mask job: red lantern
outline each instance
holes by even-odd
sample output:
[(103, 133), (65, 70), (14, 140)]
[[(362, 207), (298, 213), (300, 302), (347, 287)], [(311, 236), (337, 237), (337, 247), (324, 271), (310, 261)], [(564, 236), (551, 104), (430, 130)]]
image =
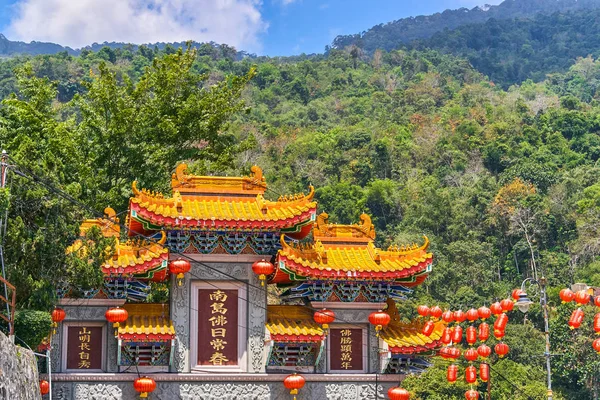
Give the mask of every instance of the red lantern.
[(450, 323), (454, 321), (454, 315), (450, 310), (446, 311), (442, 314), (442, 320), (447, 323)]
[(574, 300), (575, 295), (570, 289), (566, 288), (564, 289), (562, 289), (559, 293), (559, 295), (562, 301), (562, 303), (568, 303)]
[(497, 330), (504, 331), (506, 327), (508, 321), (508, 317), (506, 314), (502, 313), (497, 318), (494, 324), (494, 328), (495, 332)]
[(448, 347), (442, 347), (439, 351), (439, 355), (443, 358), (445, 359), (450, 358), (449, 353), (450, 348)]
[(458, 373), (458, 366), (454, 364), (452, 364), (448, 366), (447, 371), (447, 381), (452, 384), (456, 382)]
[(184, 274), (190, 271), (191, 265), (189, 261), (178, 258), (177, 260), (171, 261), (169, 265), (169, 269), (170, 273), (175, 274), (177, 278), (178, 287), (182, 285)]
[(478, 400), (479, 398), (479, 392), (475, 391), (477, 390), (469, 389), (465, 394), (465, 398), (468, 400)]
[(469, 321), (474, 321), (478, 319), (479, 317), (479, 315), (477, 309), (472, 308), (467, 311), (466, 316)]
[(380, 310), (376, 312), (372, 312), (369, 316), (369, 321), (373, 326), (374, 324), (377, 334), (378, 337), (379, 335), (379, 331), (381, 330), (388, 325), (391, 320), (391, 317), (386, 313)]
[(275, 268), (273, 264), (263, 259), (252, 264), (252, 269), (255, 274), (259, 275), (259, 279), (261, 282), (261, 286), (263, 286), (267, 276), (272, 274), (275, 272)]
[[(116, 308), (111, 308), (106, 311), (105, 317), (109, 322), (113, 323), (113, 327), (118, 328), (120, 323), (125, 322), (128, 317), (128, 313), (124, 308), (114, 307)], [(118, 333), (117, 329), (115, 331), (115, 337)]]
[(477, 371), (475, 367), (471, 365), (465, 368), (465, 379), (467, 383), (472, 384), (476, 382), (477, 380)]
[(489, 325), (484, 322), (479, 325), (478, 332), (478, 337), (481, 342), (485, 342), (489, 337), (490, 331)]
[(39, 382), (40, 388), (40, 392), (42, 396), (48, 394), (50, 390), (50, 386), (48, 381), (44, 380), (40, 380)]
[(504, 312), (512, 311), (514, 307), (514, 303), (512, 300), (508, 299), (505, 299), (500, 302), (501, 307)]
[(429, 311), (430, 315), (434, 318), (439, 319), (441, 316), (443, 312), (442, 309), (438, 306), (433, 306)]
[(61, 308), (56, 307), (52, 312), (51, 317), (52, 320), (53, 334), (56, 334), (56, 329), (58, 325), (58, 323), (62, 322), (66, 317), (66, 312)]
[(454, 344), (458, 344), (461, 342), (463, 334), (463, 330), (461, 326), (458, 325), (454, 327), (452, 334), (452, 341)]
[(502, 313), (503, 311), (502, 307), (500, 302), (494, 302), (490, 307), (490, 311), (491, 311), (493, 315), (498, 315)]
[(398, 387), (393, 387), (388, 390), (388, 395), (389, 399), (394, 400), (409, 400), (410, 398), (410, 393), (405, 389)]
[(480, 366), (480, 377), (483, 382), (487, 382), (489, 379), (489, 365), (485, 363), (481, 363)]
[(302, 388), (305, 384), (305, 378), (302, 376), (295, 373), (291, 375), (288, 375), (284, 380), (284, 385), (289, 391), (290, 389), (290, 394), (294, 396), (294, 400), (296, 399), (295, 394), (296, 396), (298, 394), (298, 390)]
[(491, 315), (491, 310), (487, 307), (483, 306), (478, 309), (478, 314), (480, 319), (484, 320), (490, 317)]
[(509, 346), (506, 344), (501, 342), (501, 343), (496, 344), (494, 349), (499, 358), (503, 358), (509, 351)]
[(599, 353), (600, 355), (600, 338), (598, 338), (593, 341), (592, 345), (595, 351)]
[(503, 330), (494, 330), (494, 336), (497, 340), (501, 340), (505, 335), (505, 331)]
[(424, 317), (426, 317), (429, 315), (430, 311), (429, 307), (425, 305), (421, 305), (417, 307), (417, 310), (418, 314)]
[(140, 398), (147, 398), (149, 393), (153, 392), (156, 388), (156, 383), (153, 378), (145, 377), (139, 377), (134, 382), (134, 389), (140, 394)]
[(442, 334), (441, 339), (440, 339), (443, 344), (447, 345), (451, 343), (452, 341), (452, 335), (453, 331), (451, 328), (447, 327), (445, 327)]
[(477, 348), (477, 352), (479, 356), (485, 359), (491, 355), (491, 351), (492, 351), (490, 347), (484, 344), (482, 344)]
[(455, 347), (450, 347), (448, 353), (449, 358), (456, 360), (457, 359), (460, 357), (461, 353), (460, 349), (459, 349)]
[(515, 301), (519, 300), (519, 296), (524, 292), (520, 289), (514, 289), (511, 294), (511, 296)]
[(465, 321), (466, 317), (466, 314), (461, 310), (459, 310), (454, 312), (454, 319), (457, 323), (461, 323)]
[(435, 327), (435, 323), (432, 321), (427, 321), (424, 326), (422, 331), (423, 335), (427, 336), (428, 337), (432, 334)]
[(478, 351), (473, 348), (468, 348), (464, 353), (464, 357), (466, 360), (471, 362), (476, 360), (478, 357)]
[(575, 295), (574, 300), (578, 303), (583, 305), (588, 304), (590, 300), (590, 296), (587, 292), (586, 290), (579, 290)]
[(477, 341), (477, 331), (475, 327), (473, 326), (469, 326), (466, 330), (466, 340), (469, 345), (472, 345), (476, 343)]
[(593, 328), (596, 333), (596, 334), (600, 334), (600, 313), (597, 313), (594, 318), (593, 324)]
[(568, 323), (570, 327), (570, 329), (575, 329), (579, 328), (582, 322), (583, 322), (584, 314), (580, 307), (572, 312), (571, 316)]
[(314, 312), (313, 318), (316, 323), (322, 325), (323, 329), (328, 329), (330, 324), (335, 320), (335, 314), (332, 310), (328, 310), (324, 307), (322, 310)]
[(598, 307), (600, 307), (600, 296), (596, 296), (594, 299), (594, 305)]

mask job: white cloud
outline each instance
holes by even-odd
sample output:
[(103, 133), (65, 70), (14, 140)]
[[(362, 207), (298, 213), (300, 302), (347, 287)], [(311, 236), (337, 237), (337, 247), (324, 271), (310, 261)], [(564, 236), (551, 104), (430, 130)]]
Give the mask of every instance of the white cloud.
[(16, 14), (9, 26), (7, 33), (11, 38), (28, 41), (33, 40), (54, 42), (73, 47), (81, 47), (95, 42), (114, 41), (137, 43), (167, 42), (191, 40), (202, 41), (212, 41), (229, 44), (243, 50), (260, 51), (259, 35), (267, 30), (268, 25), (263, 19), (259, 9), (262, 0), (19, 0), (15, 7)]

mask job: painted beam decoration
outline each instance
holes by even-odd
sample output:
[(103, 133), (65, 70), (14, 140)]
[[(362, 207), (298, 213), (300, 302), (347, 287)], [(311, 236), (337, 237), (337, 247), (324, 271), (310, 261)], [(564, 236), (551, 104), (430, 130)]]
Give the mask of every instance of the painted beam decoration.
[(100, 326), (84, 326), (69, 326), (67, 333), (68, 337), (67, 352), (67, 370), (100, 370), (102, 367), (102, 338), (103, 328)]
[(233, 366), (238, 365), (238, 290), (228, 289), (199, 289), (198, 300), (198, 365), (215, 366)]

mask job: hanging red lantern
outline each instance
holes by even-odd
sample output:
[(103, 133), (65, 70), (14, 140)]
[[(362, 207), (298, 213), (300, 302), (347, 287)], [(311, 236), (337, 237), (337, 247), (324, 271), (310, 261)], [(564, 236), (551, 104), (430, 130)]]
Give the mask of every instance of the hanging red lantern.
[(156, 388), (156, 383), (154, 379), (147, 377), (141, 377), (134, 380), (134, 389), (140, 394), (140, 398), (147, 398), (149, 393), (153, 392)]
[(484, 320), (490, 317), (491, 315), (491, 311), (488, 307), (484, 306), (482, 306), (477, 310), (480, 319)]
[(301, 375), (296, 374), (298, 373), (294, 373), (287, 376), (284, 380), (284, 386), (289, 390), (291, 395), (294, 395), (294, 400), (296, 399), (296, 395), (298, 394), (298, 390), (302, 388), (305, 384), (305, 378)]
[(587, 292), (586, 290), (581, 290), (575, 293), (575, 295), (574, 300), (578, 303), (583, 305), (588, 304), (590, 300), (590, 296)]
[(600, 296), (596, 296), (595, 298), (594, 296), (594, 305), (598, 307), (600, 307)]
[(514, 302), (510, 299), (505, 299), (500, 302), (501, 307), (504, 312), (512, 311), (514, 307)]
[(428, 337), (432, 334), (435, 327), (435, 323), (432, 321), (428, 321), (424, 324), (422, 332), (423, 334), (424, 335)]
[(594, 318), (593, 323), (593, 328), (596, 333), (596, 334), (600, 334), (600, 313), (597, 313)]
[(419, 315), (425, 317), (429, 316), (430, 310), (428, 306), (424, 305), (421, 305), (417, 307), (417, 311)]
[(503, 330), (494, 330), (494, 336), (497, 340), (501, 340), (505, 335), (505, 331)]
[(410, 394), (406, 389), (399, 387), (393, 387), (388, 390), (388, 395), (389, 399), (394, 400), (409, 400), (410, 398)]
[(44, 380), (40, 380), (39, 382), (40, 390), (41, 395), (43, 396), (49, 393), (50, 389), (50, 385), (48, 381)]
[(452, 341), (454, 344), (458, 344), (461, 342), (463, 334), (463, 330), (461, 326), (458, 325), (454, 327), (452, 334)]
[(504, 313), (503, 313), (499, 315), (494, 323), (494, 330), (499, 330), (504, 331), (508, 322), (508, 316)]
[(478, 356), (479, 356), (477, 350), (476, 350), (473, 348), (468, 348), (464, 353), (464, 357), (466, 360), (471, 362), (477, 360)]
[(323, 330), (324, 329), (328, 329), (330, 324), (335, 321), (335, 315), (334, 311), (323, 308), (322, 310), (318, 310), (314, 312), (313, 318), (316, 323), (322, 325)]
[(461, 323), (465, 321), (466, 319), (466, 315), (462, 310), (458, 310), (454, 312), (454, 319), (457, 323)]
[(479, 317), (478, 310), (474, 308), (470, 308), (466, 313), (466, 316), (468, 320), (472, 322), (473, 321), (477, 320)]
[(452, 337), (453, 329), (449, 328), (450, 327), (445, 327), (442, 333), (441, 339), (440, 339), (443, 344), (447, 345), (451, 343), (452, 341)]
[(371, 313), (368, 318), (370, 323), (375, 326), (376, 331), (376, 335), (379, 336), (379, 331), (380, 331), (385, 327), (388, 325), (391, 320), (391, 317), (386, 313), (380, 310), (379, 311)]
[(494, 348), (495, 352), (499, 357), (499, 358), (503, 358), (509, 351), (510, 350), (508, 345), (502, 342), (497, 344), (496, 344)]
[(438, 306), (433, 306), (429, 311), (430, 315), (434, 318), (439, 319), (443, 313), (442, 309)]
[(490, 347), (485, 344), (481, 344), (477, 349), (477, 351), (478, 355), (484, 359), (490, 356), (492, 351)]
[(272, 274), (275, 272), (275, 268), (273, 264), (263, 259), (252, 264), (252, 269), (255, 274), (259, 275), (259, 279), (261, 283), (261, 286), (263, 286), (267, 276)]
[(59, 323), (63, 321), (66, 317), (66, 312), (61, 308), (56, 307), (52, 312), (51, 315), (53, 331), (53, 334), (56, 334), (56, 327), (57, 329)]
[(447, 310), (442, 315), (442, 320), (447, 323), (450, 323), (454, 321), (454, 315), (451, 311)]
[(477, 331), (475, 327), (473, 326), (468, 326), (466, 330), (466, 340), (468, 344), (472, 346), (473, 345), (477, 342)]
[(117, 336), (118, 332), (117, 328), (119, 327), (119, 324), (126, 321), (128, 317), (128, 313), (124, 308), (114, 307), (116, 308), (111, 308), (106, 311), (105, 317), (109, 322), (113, 323), (113, 327), (115, 328), (115, 336)]
[(511, 294), (511, 296), (515, 301), (519, 300), (519, 296), (524, 292), (520, 289), (514, 289)]
[(566, 288), (564, 289), (562, 289), (559, 293), (562, 303), (568, 303), (574, 300), (575, 295), (570, 289)]
[(479, 325), (478, 330), (478, 337), (481, 342), (485, 342), (489, 337), (490, 333), (490, 329), (488, 324), (484, 322)]
[(450, 358), (449, 353), (450, 348), (448, 347), (442, 347), (439, 351), (439, 355), (443, 358), (445, 359)]
[(183, 282), (184, 274), (190, 271), (191, 265), (189, 261), (179, 258), (176, 260), (174, 260), (169, 263), (169, 269), (170, 273), (176, 275), (177, 281), (178, 286), (181, 286)]
[(465, 398), (468, 400), (478, 400), (479, 398), (479, 392), (475, 391), (477, 390), (469, 389), (465, 394)]
[(477, 371), (475, 367), (471, 365), (465, 368), (465, 379), (467, 383), (472, 384), (476, 382), (477, 380)]
[(490, 311), (491, 311), (493, 315), (498, 315), (502, 313), (503, 311), (502, 306), (500, 302), (494, 302), (490, 307)]
[(570, 327), (570, 329), (576, 329), (580, 327), (584, 317), (584, 313), (581, 309), (580, 307), (572, 312), (571, 316), (568, 323)]
[(449, 358), (456, 360), (457, 359), (460, 357), (461, 353), (460, 349), (456, 347), (450, 347), (448, 353)]
[(592, 344), (593, 349), (600, 354), (600, 338), (598, 338), (594, 340)]
[(488, 382), (489, 378), (489, 365), (485, 363), (481, 363), (479, 368), (480, 372), (479, 374), (480, 378), (483, 382)]
[(455, 383), (457, 379), (458, 371), (458, 366), (454, 364), (452, 364), (447, 367), (447, 381), (451, 384)]

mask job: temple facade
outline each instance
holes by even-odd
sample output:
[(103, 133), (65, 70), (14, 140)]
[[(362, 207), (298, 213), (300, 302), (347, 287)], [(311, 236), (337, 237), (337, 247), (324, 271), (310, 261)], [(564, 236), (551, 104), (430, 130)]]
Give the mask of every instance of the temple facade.
[[(312, 186), (307, 194), (290, 194), (273, 201), (265, 199), (267, 184), (259, 167), (253, 167), (250, 177), (213, 177), (188, 175), (186, 164), (179, 165), (172, 177), (170, 196), (138, 188), (134, 181), (127, 217), (121, 222), (112, 208), (105, 209), (106, 217), (82, 222), (80, 239), (66, 250), (76, 257), (86, 245), (86, 233), (94, 226), (115, 244), (101, 268), (105, 277), (104, 287), (83, 291), (66, 286), (58, 289), (59, 305), (67, 314), (47, 343), (51, 350), (52, 399), (132, 399), (138, 397), (132, 382), (139, 376), (148, 376), (156, 381), (156, 389), (147, 396), (152, 399), (292, 399), (282, 380), (293, 371), (303, 375), (307, 384), (298, 392), (297, 399), (383, 399), (389, 387), (397, 385), (405, 373), (418, 373), (428, 366), (425, 356), (437, 349), (443, 326), (440, 322), (429, 337), (421, 333), (423, 321), (403, 321), (395, 306), (430, 274), (433, 259), (426, 237), (422, 245), (412, 244), (380, 249), (375, 246), (376, 232), (369, 216), (364, 213), (354, 226), (331, 224), (326, 213), (318, 213)], [(370, 314), (381, 310), (390, 317), (386, 326), (370, 324)], [(127, 317), (117, 325), (107, 321), (109, 311)], [(169, 291), (162, 299), (160, 289), (167, 282)]]

